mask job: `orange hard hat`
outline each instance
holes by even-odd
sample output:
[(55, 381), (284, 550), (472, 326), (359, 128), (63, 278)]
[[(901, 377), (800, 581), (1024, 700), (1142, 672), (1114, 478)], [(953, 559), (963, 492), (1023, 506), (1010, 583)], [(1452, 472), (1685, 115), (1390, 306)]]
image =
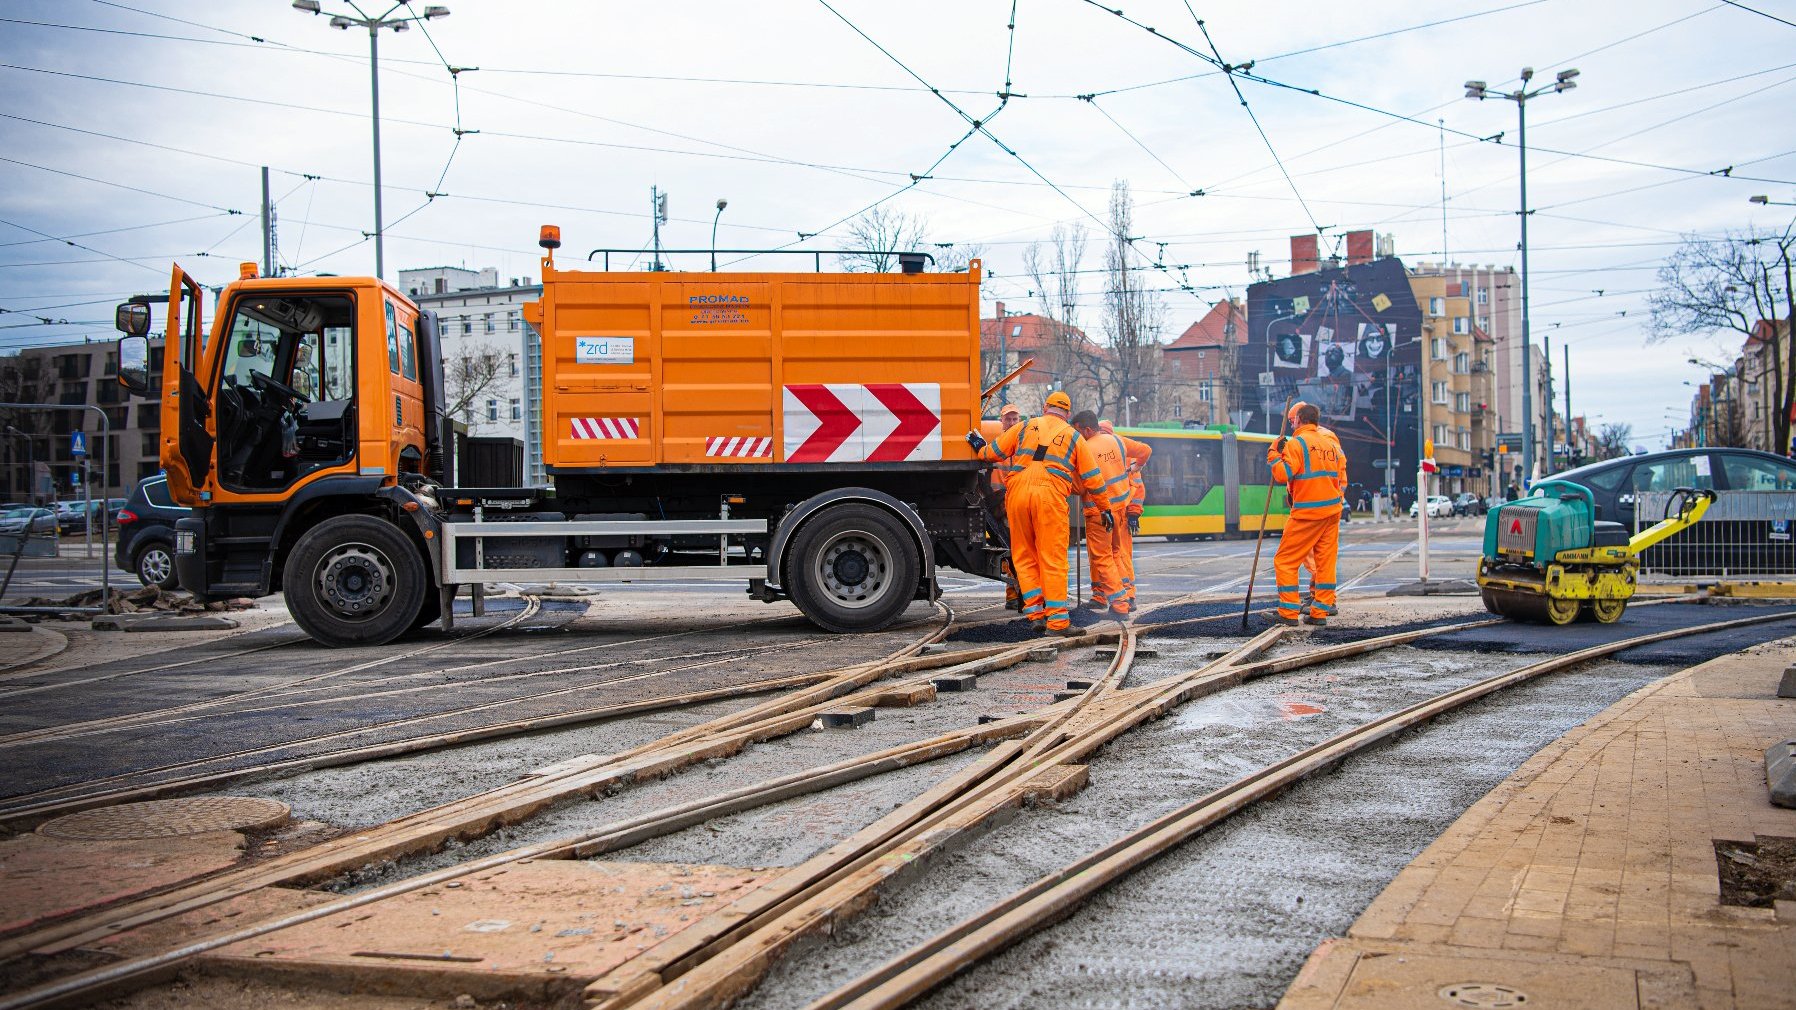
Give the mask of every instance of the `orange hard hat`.
[(1057, 391), (1050, 394), (1046, 399), (1045, 403), (1046, 407), (1070, 411), (1072, 404), (1069, 395), (1062, 391)]
[(1021, 409), (1014, 404), (1007, 403), (1002, 406), (1000, 413), (1000, 417), (1007, 414), (1014, 413), (1021, 414)]

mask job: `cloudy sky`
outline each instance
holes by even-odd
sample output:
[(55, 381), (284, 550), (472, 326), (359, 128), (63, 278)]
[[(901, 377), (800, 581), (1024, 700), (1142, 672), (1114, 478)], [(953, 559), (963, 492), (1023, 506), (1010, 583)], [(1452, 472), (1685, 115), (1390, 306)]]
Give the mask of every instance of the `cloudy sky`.
[[(664, 246), (707, 247), (715, 200), (727, 197), (718, 245), (745, 248), (841, 245), (844, 221), (872, 203), (926, 219), (932, 241), (982, 244), (990, 276), (984, 294), (1014, 310), (1034, 307), (1020, 254), (1060, 222), (1096, 229), (1111, 182), (1126, 179), (1138, 197), (1137, 234), (1200, 291), (1196, 298), (1165, 282), (1171, 337), (1202, 312), (1204, 300), (1244, 292), (1250, 251), (1282, 275), (1291, 233), (1371, 228), (1392, 234), (1405, 260), (1517, 264), (1515, 106), (1461, 98), (1467, 78), (1512, 87), (1520, 67), (1581, 70), (1578, 89), (1530, 104), (1531, 257), (1536, 330), (1571, 348), (1574, 410), (1633, 425), (1639, 442), (1658, 447), (1704, 373), (1685, 359), (1731, 354), (1721, 339), (1645, 344), (1645, 293), (1679, 237), (1787, 224), (1789, 208), (1751, 206), (1749, 195), (1796, 200), (1796, 135), (1788, 114), (1796, 72), (1796, 26), (1796, 4), (1650, 0), (1339, 4), (1142, 0), (1116, 12), (1081, 0), (1019, 0), (977, 0), (626, 3), (450, 0), (451, 17), (380, 41), (387, 271), (449, 263), (535, 276), (537, 225), (560, 224), (567, 254), (648, 244), (651, 185), (671, 194)], [(214, 285), (260, 254), (258, 166), (270, 167), (282, 263), (301, 272), (370, 273), (374, 267), (367, 33), (339, 31), (280, 0), (0, 0), (0, 309), (0, 348), (110, 335), (110, 305), (124, 295), (165, 287), (170, 259)], [(1276, 83), (1231, 81), (1185, 48), (1212, 52)], [(1096, 324), (1098, 276), (1091, 273), (1086, 324)]]

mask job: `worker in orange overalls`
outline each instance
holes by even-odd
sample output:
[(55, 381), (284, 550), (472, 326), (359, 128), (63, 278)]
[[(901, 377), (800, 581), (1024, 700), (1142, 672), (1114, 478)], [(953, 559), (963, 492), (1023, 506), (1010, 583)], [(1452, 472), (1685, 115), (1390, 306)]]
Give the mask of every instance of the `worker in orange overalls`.
[(1092, 448), (1104, 484), (1100, 496), (1085, 506), (1086, 537), (1092, 560), (1093, 590), (1086, 608), (1101, 613), (1109, 610), (1126, 620), (1131, 610), (1134, 596), (1132, 541), (1127, 528), (1127, 507), (1131, 494), (1131, 477), (1153, 452), (1145, 443), (1119, 436), (1091, 411), (1082, 411), (1072, 419), (1073, 426)]
[(1142, 468), (1137, 468), (1134, 472), (1131, 479), (1131, 499), (1127, 508), (1128, 524), (1131, 537), (1140, 535), (1140, 519), (1144, 511), (1146, 494)]
[[(1006, 487), (1015, 468), (1013, 459), (1006, 458), (997, 460), (991, 470), (990, 480), (993, 490), (1002, 493)], [(1021, 423), (1022, 419), (1021, 411), (1016, 405), (1007, 403), (1001, 408), (999, 432), (1003, 432)]]
[(1043, 415), (1007, 429), (989, 444), (976, 432), (968, 432), (967, 441), (986, 463), (1009, 458), (1014, 467), (1007, 485), (1006, 508), (1010, 529), (1011, 560), (1021, 595), (1023, 617), (1051, 634), (1070, 635), (1067, 552), (1070, 536), (1068, 498), (1076, 493), (1090, 498), (1102, 492), (1102, 480), (1090, 448), (1067, 420), (1072, 405), (1067, 393), (1056, 391), (1048, 396)]
[(1345, 457), (1335, 433), (1319, 426), (1319, 408), (1300, 401), (1292, 405), (1289, 416), (1293, 434), (1281, 437), (1266, 452), (1273, 482), (1286, 486), (1290, 512), (1275, 558), (1278, 604), (1274, 624), (1297, 625), (1300, 617), (1300, 568), (1308, 567), (1311, 581), (1310, 625), (1323, 626), (1336, 611), (1336, 579), (1340, 516), (1347, 479)]

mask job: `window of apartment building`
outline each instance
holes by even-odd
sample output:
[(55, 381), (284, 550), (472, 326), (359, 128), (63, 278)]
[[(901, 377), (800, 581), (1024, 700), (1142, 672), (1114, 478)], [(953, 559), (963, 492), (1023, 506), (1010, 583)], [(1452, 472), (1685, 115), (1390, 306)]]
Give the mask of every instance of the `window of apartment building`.
[(1444, 404), (1448, 403), (1448, 383), (1444, 381), (1436, 381), (1432, 383), (1432, 399), (1435, 404)]
[(1445, 312), (1444, 298), (1438, 297), (1431, 297), (1428, 302), (1428, 314), (1435, 317), (1444, 316)]
[(1466, 352), (1458, 352), (1454, 357), (1453, 371), (1461, 374), (1470, 372), (1470, 355)]
[(1488, 334), (1491, 329), (1490, 317), (1486, 315), (1480, 315), (1477, 319), (1478, 328)]
[(1174, 419), (1182, 419), (1182, 401), (1175, 400), (1172, 406), (1172, 415)]
[(1447, 342), (1442, 338), (1437, 337), (1431, 339), (1431, 357), (1435, 360), (1445, 360), (1447, 355)]
[(1485, 305), (1489, 303), (1489, 289), (1481, 286), (1476, 289), (1476, 303), (1480, 305)]
[(519, 374), (519, 356), (515, 351), (508, 355), (508, 364), (509, 376), (516, 378)]
[(1454, 408), (1456, 412), (1463, 413), (1469, 413), (1471, 409), (1470, 396), (1469, 392), (1458, 392), (1454, 394)]
[(487, 420), (496, 422), (499, 418), (499, 401), (495, 398), (487, 398), (486, 411)]
[(461, 319), (461, 331), (463, 335), (471, 335), (473, 331), (472, 328), (472, 317), (464, 315)]
[(521, 318), (521, 313), (517, 310), (513, 310), (507, 314), (508, 330), (514, 332), (520, 330)]
[(1461, 429), (1457, 434), (1457, 447), (1462, 450), (1471, 450), (1471, 438), (1469, 430)]
[(509, 403), (510, 419), (516, 421), (522, 419), (522, 404), (520, 398), (510, 398)]
[(1453, 333), (1460, 335), (1466, 335), (1470, 333), (1471, 329), (1471, 321), (1469, 317), (1461, 316), (1453, 318)]
[(496, 333), (495, 326), (494, 316), (491, 312), (484, 314), (484, 332), (488, 334)]
[(1433, 426), (1433, 434), (1432, 439), (1435, 443), (1437, 448), (1451, 445), (1451, 432), (1448, 426), (1443, 424), (1438, 424)]
[(1198, 397), (1201, 402), (1210, 403), (1213, 399), (1213, 386), (1211, 381), (1206, 380), (1200, 383), (1198, 389)]

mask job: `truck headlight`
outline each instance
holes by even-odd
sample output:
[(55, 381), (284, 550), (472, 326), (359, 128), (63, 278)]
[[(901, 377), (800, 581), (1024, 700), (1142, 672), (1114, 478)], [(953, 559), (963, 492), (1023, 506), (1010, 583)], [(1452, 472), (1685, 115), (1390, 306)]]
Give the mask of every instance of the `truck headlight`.
[(175, 553), (185, 555), (190, 555), (196, 553), (196, 537), (194, 531), (177, 529), (174, 536)]

